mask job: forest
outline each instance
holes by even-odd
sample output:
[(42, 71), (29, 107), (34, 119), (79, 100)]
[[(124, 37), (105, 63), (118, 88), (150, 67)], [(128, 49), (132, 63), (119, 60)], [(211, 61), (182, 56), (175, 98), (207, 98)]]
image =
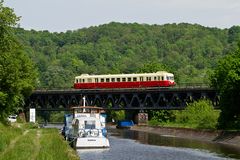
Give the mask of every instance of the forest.
[(160, 66), (159, 68), (174, 73), (177, 84), (186, 83), (202, 83), (209, 84), (209, 76), (217, 65), (218, 60), (237, 48), (237, 44), (240, 39), (240, 26), (234, 26), (228, 29), (223, 29), (206, 27), (196, 24), (181, 23), (177, 24), (153, 25), (131, 23), (133, 24), (112, 22), (107, 24), (58, 33), (56, 32), (52, 33), (48, 31), (25, 30), (21, 28), (14, 28), (16, 38), (18, 39), (27, 55), (32, 59), (38, 72), (39, 76), (37, 87), (56, 88), (69, 88), (73, 86), (74, 77), (83, 73), (94, 74), (131, 73), (141, 72), (142, 68), (147, 65), (156, 64)]

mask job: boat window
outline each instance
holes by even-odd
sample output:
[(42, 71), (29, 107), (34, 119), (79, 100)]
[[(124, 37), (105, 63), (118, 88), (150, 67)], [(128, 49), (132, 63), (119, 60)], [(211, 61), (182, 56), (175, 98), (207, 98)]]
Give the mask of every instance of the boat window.
[(122, 82), (126, 82), (126, 78), (122, 78)]
[(115, 82), (115, 78), (111, 78), (111, 82)]
[(93, 120), (91, 121), (87, 121), (83, 122), (85, 123), (85, 129), (95, 129), (96, 128), (95, 123), (95, 121)]
[(137, 77), (133, 77), (133, 81), (137, 81)]
[(117, 82), (120, 82), (120, 78), (117, 78)]
[(143, 77), (140, 77), (140, 81), (143, 81)]
[(85, 113), (90, 113), (91, 110), (88, 108), (86, 108), (85, 111)]
[(98, 83), (98, 78), (95, 78), (95, 82)]
[(83, 113), (83, 109), (79, 108), (81, 109), (75, 109), (75, 112), (79, 113)]
[(110, 79), (108, 78), (106, 78), (106, 82), (110, 82)]
[(101, 82), (104, 82), (104, 78), (101, 78)]
[(131, 77), (128, 77), (128, 82), (131, 82)]

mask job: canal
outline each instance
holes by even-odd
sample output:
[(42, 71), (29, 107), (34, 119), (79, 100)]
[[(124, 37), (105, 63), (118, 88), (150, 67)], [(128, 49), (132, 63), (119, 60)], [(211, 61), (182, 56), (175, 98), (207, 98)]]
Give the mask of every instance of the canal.
[(162, 136), (154, 134), (143, 132), (128, 130), (112, 129), (108, 129), (110, 145), (111, 145), (109, 149), (85, 149), (77, 150), (81, 160), (144, 160), (206, 160), (236, 159), (240, 159), (240, 149), (227, 145), (208, 142), (204, 142), (193, 140), (179, 138), (173, 137)]

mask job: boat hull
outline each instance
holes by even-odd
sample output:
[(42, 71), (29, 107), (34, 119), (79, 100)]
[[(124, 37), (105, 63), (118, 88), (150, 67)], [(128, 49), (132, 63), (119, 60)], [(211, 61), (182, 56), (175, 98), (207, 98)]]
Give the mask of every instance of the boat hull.
[(116, 128), (122, 129), (126, 128), (124, 129), (128, 129), (131, 128), (134, 124), (132, 120), (121, 120), (123, 121), (118, 121)]
[(109, 140), (105, 137), (84, 137), (80, 138), (77, 138), (76, 143), (76, 148), (108, 148), (110, 147)]

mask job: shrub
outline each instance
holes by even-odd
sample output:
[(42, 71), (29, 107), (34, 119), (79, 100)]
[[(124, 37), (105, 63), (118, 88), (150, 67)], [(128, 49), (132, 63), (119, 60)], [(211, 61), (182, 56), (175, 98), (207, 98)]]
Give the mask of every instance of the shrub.
[(155, 121), (162, 122), (171, 122), (175, 121), (176, 117), (176, 111), (170, 110), (160, 110), (158, 111), (154, 110), (150, 110), (148, 113), (150, 118), (152, 118), (150, 119)]
[(159, 125), (159, 121), (157, 119), (153, 118), (149, 121), (148, 120), (148, 125), (153, 126), (158, 126)]
[(185, 110), (179, 112), (176, 116), (176, 122), (179, 123), (184, 123), (191, 126), (195, 128), (208, 129), (215, 129), (217, 124), (217, 120), (219, 116), (219, 111), (215, 110), (209, 100), (201, 100), (188, 104)]

